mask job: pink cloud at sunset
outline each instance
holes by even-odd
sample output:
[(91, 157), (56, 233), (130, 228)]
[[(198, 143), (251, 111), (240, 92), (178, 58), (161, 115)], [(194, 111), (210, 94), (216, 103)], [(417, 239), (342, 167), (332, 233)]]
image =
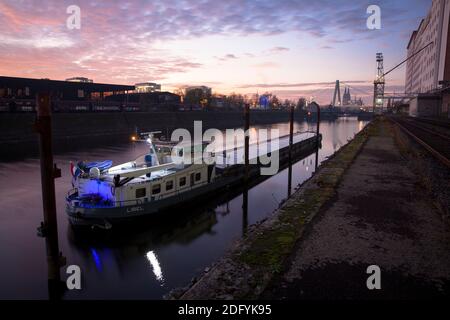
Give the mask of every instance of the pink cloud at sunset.
[[(383, 29), (374, 31), (365, 28), (367, 1), (323, 0), (314, 1), (292, 0), (270, 1), (243, 1), (239, 0), (221, 1), (208, 0), (200, 1), (178, 0), (156, 1), (6, 1), (0, 2), (0, 74), (9, 76), (60, 79), (76, 76), (92, 78), (97, 82), (128, 84), (146, 81), (161, 82), (166, 90), (173, 90), (179, 85), (214, 83), (214, 92), (260, 93), (268, 90), (287, 98), (297, 98), (303, 95), (314, 95), (318, 101), (330, 102), (335, 79), (346, 80), (362, 96), (369, 90), (375, 74), (375, 52), (384, 51), (387, 65), (394, 65), (405, 57), (409, 33), (415, 28), (431, 2), (430, 0), (399, 1), (379, 1), (383, 12)], [(71, 30), (66, 27), (67, 7), (74, 4), (81, 8), (81, 30)], [(387, 91), (401, 91), (404, 79), (404, 68), (390, 75)]]

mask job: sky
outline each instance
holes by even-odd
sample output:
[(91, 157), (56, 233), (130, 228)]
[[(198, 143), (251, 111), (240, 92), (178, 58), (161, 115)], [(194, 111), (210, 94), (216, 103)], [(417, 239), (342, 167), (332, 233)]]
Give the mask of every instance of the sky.
[[(412, 32), (426, 15), (431, 5), (431, 0), (163, 0), (108, 1), (70, 0), (0, 0), (0, 75), (61, 80), (76, 76), (87, 77), (101, 83), (131, 84), (148, 81), (161, 83), (164, 90), (173, 91), (177, 88), (190, 85), (206, 85), (213, 88), (213, 92), (227, 94), (233, 92), (245, 94), (272, 92), (281, 98), (296, 99), (301, 96), (314, 99), (320, 103), (329, 103), (332, 98), (335, 80), (340, 79), (342, 94), (346, 85), (350, 86), (352, 94), (360, 96), (369, 104), (376, 71), (375, 53), (384, 52), (386, 70), (400, 62), (406, 57), (406, 47)], [(405, 65), (387, 76), (386, 92), (404, 91)], [(369, 15), (366, 11), (369, 5), (378, 5), (381, 10), (381, 30), (369, 30), (365, 24)], [(69, 29), (66, 22), (70, 15), (66, 11), (71, 4), (80, 7), (80, 29)]]

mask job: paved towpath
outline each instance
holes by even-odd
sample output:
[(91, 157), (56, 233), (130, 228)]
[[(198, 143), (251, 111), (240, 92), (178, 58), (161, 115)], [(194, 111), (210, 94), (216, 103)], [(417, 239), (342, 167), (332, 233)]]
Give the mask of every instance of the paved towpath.
[[(285, 272), (264, 293), (262, 297), (280, 299), (374, 299), (380, 298), (397, 299), (448, 297), (450, 293), (450, 228), (441, 218), (439, 213), (427, 198), (426, 193), (420, 186), (418, 176), (408, 168), (395, 143), (387, 122), (383, 121), (377, 134), (371, 137), (346, 173), (338, 189), (336, 200), (322, 210), (309, 226), (287, 265)], [(378, 265), (381, 269), (381, 290), (368, 290), (366, 286), (367, 275), (366, 268), (370, 265)]]

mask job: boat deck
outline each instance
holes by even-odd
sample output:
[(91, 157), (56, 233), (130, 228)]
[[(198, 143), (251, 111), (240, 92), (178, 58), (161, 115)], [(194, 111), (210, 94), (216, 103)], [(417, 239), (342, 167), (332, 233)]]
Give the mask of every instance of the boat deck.
[[(260, 142), (254, 142), (249, 145), (249, 157), (250, 163), (255, 162), (259, 156), (263, 156), (275, 151), (284, 149), (289, 146), (289, 135), (278, 137), (278, 141), (269, 140)], [(215, 162), (217, 168), (224, 169), (236, 165), (244, 164), (244, 142), (234, 148), (220, 150), (215, 152), (216, 161)], [(130, 181), (132, 183), (141, 183), (160, 179), (184, 169), (190, 165), (188, 164), (178, 167), (174, 164), (172, 166), (151, 172), (151, 176), (147, 176), (145, 173), (140, 174)], [(147, 168), (145, 164), (134, 166), (132, 161), (110, 168), (106, 175), (111, 177), (115, 175), (124, 175), (138, 172)], [(308, 132), (298, 132), (293, 134), (293, 144), (295, 145), (301, 142), (316, 136), (315, 132), (306, 131)], [(171, 165), (169, 164), (163, 164), (162, 166), (167, 165)]]
[[(273, 151), (270, 139), (267, 143), (263, 142), (256, 142), (249, 145), (249, 161), (251, 162), (259, 157), (271, 152), (285, 148), (289, 146), (289, 135), (285, 135), (278, 138), (278, 145), (274, 145)], [(244, 144), (235, 148), (225, 150), (218, 152), (217, 157), (217, 161), (216, 166), (223, 169), (230, 166), (240, 164), (244, 164)], [(311, 132), (300, 132), (294, 133), (293, 138), (293, 143), (294, 145), (308, 139), (316, 136), (316, 132)]]

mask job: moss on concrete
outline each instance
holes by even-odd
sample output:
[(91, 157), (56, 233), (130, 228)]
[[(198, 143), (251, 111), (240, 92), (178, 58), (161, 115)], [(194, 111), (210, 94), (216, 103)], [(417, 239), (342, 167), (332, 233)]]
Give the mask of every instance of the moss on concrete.
[[(257, 284), (262, 286), (266, 285), (271, 277), (281, 271), (284, 263), (292, 251), (294, 246), (302, 235), (305, 224), (313, 218), (325, 204), (335, 196), (337, 188), (346, 170), (358, 154), (368, 137), (372, 135), (377, 135), (379, 131), (378, 127), (380, 120), (376, 120), (358, 134), (353, 140), (343, 147), (331, 158), (323, 164), (317, 174), (302, 188), (290, 198), (278, 212), (278, 221), (269, 229), (252, 237), (251, 242), (243, 251), (233, 257), (250, 267)], [(245, 293), (239, 298), (257, 298), (255, 291)]]

